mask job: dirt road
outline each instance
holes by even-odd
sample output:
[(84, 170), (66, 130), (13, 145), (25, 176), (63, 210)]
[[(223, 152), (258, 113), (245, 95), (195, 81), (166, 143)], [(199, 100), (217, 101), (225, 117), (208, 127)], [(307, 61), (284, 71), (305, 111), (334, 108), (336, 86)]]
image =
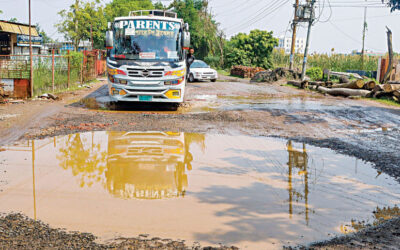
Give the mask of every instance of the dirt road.
[[(173, 107), (120, 104), (109, 109), (106, 85), (102, 82), (88, 89), (62, 95), (60, 101), (29, 101), (25, 103), (0, 106), (0, 213), (20, 212), (33, 219), (38, 219), (55, 228), (94, 233), (104, 248), (110, 240), (120, 237), (127, 238), (145, 234), (155, 237), (186, 240), (187, 246), (225, 245), (253, 249), (303, 245), (358, 231), (357, 238), (332, 242), (327, 246), (368, 247), (394, 247), (400, 243), (398, 221), (382, 224), (382, 220), (400, 216), (398, 206), (400, 198), (400, 158), (398, 142), (400, 138), (400, 109), (369, 101), (337, 98), (284, 86), (283, 82), (250, 84), (243, 80), (239, 82), (226, 78), (219, 82), (190, 83), (187, 88), (186, 102), (174, 112)], [(370, 229), (363, 231), (369, 224), (388, 228), (384, 244), (374, 238)], [(16, 216), (1, 219), (5, 221), (17, 219), (23, 225), (34, 223)], [(158, 245), (167, 249), (173, 245)]]

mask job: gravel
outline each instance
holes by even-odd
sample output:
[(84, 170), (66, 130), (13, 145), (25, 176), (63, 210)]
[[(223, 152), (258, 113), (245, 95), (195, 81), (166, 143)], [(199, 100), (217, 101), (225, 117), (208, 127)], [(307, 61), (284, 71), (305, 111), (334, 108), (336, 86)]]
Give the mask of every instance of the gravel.
[(209, 247), (201, 247), (198, 243), (192, 246), (188, 246), (182, 241), (176, 241), (168, 239), (150, 238), (146, 235), (141, 235), (137, 238), (123, 238), (117, 239), (108, 244), (104, 244), (96, 243), (96, 237), (90, 233), (69, 232), (59, 229), (54, 229), (39, 221), (33, 220), (21, 214), (9, 214), (0, 217), (0, 249), (88, 249), (204, 249), (209, 250), (213, 249), (230, 250), (238, 249), (235, 247), (227, 247), (221, 246), (217, 248)]

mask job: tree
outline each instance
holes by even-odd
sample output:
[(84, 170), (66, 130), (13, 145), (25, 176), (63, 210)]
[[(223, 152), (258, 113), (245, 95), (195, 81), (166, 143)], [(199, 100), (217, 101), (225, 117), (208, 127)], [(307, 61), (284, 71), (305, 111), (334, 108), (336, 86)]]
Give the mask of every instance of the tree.
[(106, 18), (108, 22), (112, 22), (116, 16), (117, 17), (128, 16), (130, 11), (141, 10), (148, 10), (153, 9), (153, 5), (151, 0), (113, 0), (112, 2), (108, 3), (104, 9), (104, 13)]
[(391, 8), (391, 12), (395, 11), (396, 10), (400, 10), (400, 0), (382, 0), (382, 2), (386, 4)]
[(43, 39), (43, 42), (44, 44), (53, 42), (53, 39), (50, 38), (44, 30), (43, 31), (39, 24), (36, 24), (36, 28), (39, 34)]
[(195, 50), (195, 53), (198, 58), (203, 59), (209, 56), (218, 56), (222, 57), (221, 48), (223, 45), (224, 39), (220, 39), (219, 35), (221, 32), (218, 27), (218, 25), (208, 10), (208, 0), (174, 0), (170, 7), (173, 7), (178, 14), (178, 16), (188, 23), (190, 27), (190, 31), (192, 39), (192, 46)]
[(10, 17), (9, 22), (15, 22), (13, 23), (18, 22), (18, 19), (14, 17), (15, 18), (11, 18)]
[(162, 2), (158, 2), (154, 4), (154, 9), (160, 10), (164, 10), (168, 8), (161, 3)]
[(100, 44), (103, 39), (104, 33), (107, 27), (106, 22), (103, 11), (103, 8), (99, 5), (100, 1), (98, 0), (94, 0), (81, 4), (80, 0), (76, 0), (75, 4), (71, 5), (69, 11), (65, 10), (60, 11), (59, 14), (63, 20), (58, 24), (56, 26), (59, 32), (64, 34), (64, 37), (68, 40), (72, 41), (76, 51), (77, 50), (81, 41), (86, 40), (91, 40), (92, 36), (96, 46)]
[(278, 45), (278, 39), (274, 38), (271, 32), (259, 30), (252, 30), (249, 35), (241, 33), (231, 38), (231, 40), (226, 43), (225, 54), (226, 59), (228, 67), (235, 65), (239, 65), (261, 67), (267, 69), (273, 66), (272, 62), (271, 57), (274, 47)]

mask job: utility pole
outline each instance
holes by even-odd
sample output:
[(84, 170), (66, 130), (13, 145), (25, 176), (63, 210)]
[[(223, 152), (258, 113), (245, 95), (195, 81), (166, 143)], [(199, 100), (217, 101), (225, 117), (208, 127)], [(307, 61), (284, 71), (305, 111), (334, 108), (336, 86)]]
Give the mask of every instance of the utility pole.
[(295, 10), (293, 23), (292, 26), (293, 24), (292, 30), (293, 28), (292, 41), (291, 47), (290, 62), (289, 69), (292, 70), (293, 68), (294, 61), (295, 47), (296, 40), (297, 26), (297, 13), (299, 5), (299, 0), (296, 0), (295, 6)]
[(33, 85), (34, 87), (33, 67), (33, 61), (32, 40), (32, 34), (31, 15), (31, 0), (29, 0), (29, 42), (30, 66), (30, 79), (31, 95), (32, 99), (34, 95), (34, 90)]
[[(365, 42), (367, 26), (367, 7), (365, 7), (364, 10), (364, 18), (363, 29), (362, 46), (361, 56), (362, 66), (362, 71), (364, 68), (365, 50)], [(367, 0), (366, 1), (367, 3)]]
[[(75, 3), (74, 11), (75, 25), (75, 33), (77, 36), (78, 32), (78, 23), (79, 25), (77, 15), (79, 7), (79, 0), (76, 0)], [(75, 37), (74, 42), (75, 51), (78, 51), (79, 44), (78, 43), (77, 45), (78, 41)]]
[(310, 12), (310, 16), (308, 20), (309, 23), (308, 28), (306, 45), (304, 55), (302, 71), (301, 78), (303, 80), (305, 79), (306, 73), (307, 59), (309, 47), (311, 33), (311, 29), (314, 21), (314, 7), (316, 0), (308, 0), (308, 7)]
[(92, 51), (94, 48), (93, 33), (93, 27), (92, 22), (90, 28), (91, 41)]

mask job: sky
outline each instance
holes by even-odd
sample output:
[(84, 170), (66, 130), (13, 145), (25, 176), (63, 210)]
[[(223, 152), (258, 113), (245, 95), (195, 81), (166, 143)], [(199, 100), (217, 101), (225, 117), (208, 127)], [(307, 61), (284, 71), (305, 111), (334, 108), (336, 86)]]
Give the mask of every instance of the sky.
[[(210, 9), (228, 38), (240, 32), (248, 32), (253, 29), (273, 31), (274, 37), (291, 36), (289, 21), (293, 18), (294, 10), (293, 5), (296, 0), (210, 0)], [(335, 53), (349, 53), (353, 50), (361, 50), (363, 23), (365, 0), (318, 0), (317, 9), (318, 22), (312, 28), (310, 46), (310, 52), (327, 53), (334, 49)], [(400, 52), (400, 11), (391, 13), (389, 8), (381, 7), (381, 0), (367, 0), (367, 18), (368, 28), (366, 36), (366, 49), (375, 52), (383, 52), (387, 51), (386, 25), (392, 30), (394, 51)], [(37, 23), (54, 39), (63, 39), (63, 35), (58, 33), (54, 25), (60, 21), (57, 13), (73, 4), (75, 0), (32, 0), (32, 23)], [(8, 20), (14, 17), (23, 23), (28, 23), (28, 0), (0, 0), (0, 8), (3, 12), (0, 16), (0, 20)], [(307, 26), (303, 23), (298, 32), (298, 37), (306, 37)], [(155, 0), (165, 3), (171, 2), (168, 0)], [(101, 0), (104, 4), (112, 0)]]

